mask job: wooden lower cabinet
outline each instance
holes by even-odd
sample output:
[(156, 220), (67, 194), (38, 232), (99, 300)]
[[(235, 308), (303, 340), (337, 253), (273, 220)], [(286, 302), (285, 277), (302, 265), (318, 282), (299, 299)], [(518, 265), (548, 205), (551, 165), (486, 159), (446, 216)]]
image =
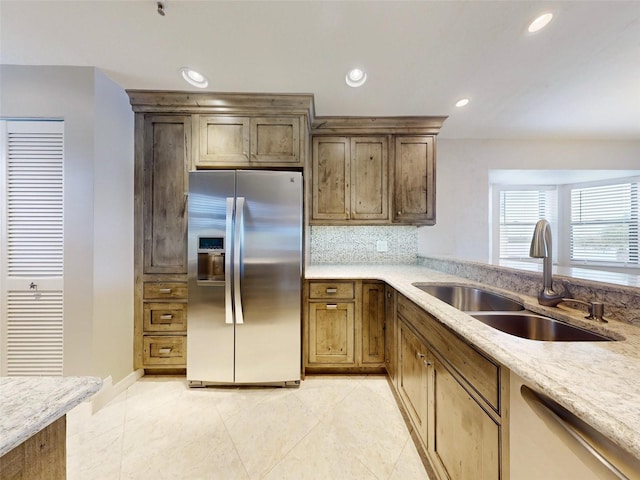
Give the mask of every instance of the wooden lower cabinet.
[(309, 330), (308, 359), (308, 364), (328, 364), (355, 365), (354, 347), (355, 339), (355, 324), (354, 303), (310, 303), (308, 307), (309, 312), (308, 323)]
[(385, 284), (377, 281), (345, 280), (308, 281), (305, 286), (304, 333), (304, 364), (306, 372), (381, 373), (385, 372)]
[(508, 453), (508, 414), (509, 372), (459, 337), (402, 295), (397, 294), (397, 370), (395, 386), (399, 402), (417, 435), (417, 446), (422, 453), (433, 480), (509, 480)]
[(429, 387), (428, 368), (428, 349), (425, 345), (401, 318), (398, 323), (398, 340), (399, 352), (397, 388), (398, 393), (404, 404), (405, 410), (411, 419), (419, 438), (426, 449), (427, 443), (428, 426), (427, 407), (427, 398)]
[(0, 458), (0, 479), (5, 480), (66, 480), (66, 414), (40, 431), (36, 433), (15, 447)]
[(397, 343), (396, 338), (397, 326), (396, 303), (396, 291), (391, 287), (387, 285), (385, 287), (385, 337), (384, 341), (385, 347), (385, 366), (391, 382), (395, 385), (397, 374), (397, 364), (398, 362), (396, 353), (397, 349)]
[(433, 462), (436, 470), (444, 478), (454, 479), (485, 480), (507, 478), (500, 475), (500, 424), (484, 411), (481, 406), (462, 386), (442, 362), (433, 359), (432, 395), (429, 401), (434, 420), (429, 437), (428, 453)]
[(139, 315), (140, 320), (136, 321), (135, 350), (135, 367), (144, 369), (156, 373), (181, 371), (186, 368), (186, 354), (187, 314), (188, 310), (187, 297), (187, 281), (179, 281), (167, 276), (154, 276), (148, 275), (142, 283), (142, 297), (139, 303), (141, 311)]
[(385, 292), (385, 284), (377, 282), (363, 282), (362, 287), (362, 364), (377, 364), (384, 363), (385, 357)]

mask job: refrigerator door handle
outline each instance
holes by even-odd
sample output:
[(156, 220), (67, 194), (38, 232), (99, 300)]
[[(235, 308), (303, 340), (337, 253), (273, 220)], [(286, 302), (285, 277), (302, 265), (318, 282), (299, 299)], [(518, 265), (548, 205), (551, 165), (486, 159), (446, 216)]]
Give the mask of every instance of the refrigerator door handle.
[[(225, 324), (234, 324), (233, 317), (232, 288), (232, 270), (231, 265), (232, 249), (225, 245), (226, 249), (225, 260)], [(234, 197), (226, 197), (226, 204), (225, 244), (228, 240), (229, 242), (233, 235)]]
[(244, 224), (244, 211), (245, 197), (237, 197), (236, 202), (236, 214), (234, 238), (234, 251), (233, 256), (234, 270), (233, 274), (234, 280), (234, 291), (235, 313), (235, 318), (236, 324), (244, 324), (242, 305), (241, 286), (241, 270)]

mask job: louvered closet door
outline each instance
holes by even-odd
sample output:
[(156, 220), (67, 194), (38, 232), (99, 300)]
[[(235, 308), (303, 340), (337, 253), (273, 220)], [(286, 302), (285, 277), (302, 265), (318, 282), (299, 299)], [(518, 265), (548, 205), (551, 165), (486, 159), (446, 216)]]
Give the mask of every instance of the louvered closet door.
[(62, 375), (63, 371), (63, 121), (6, 121), (3, 128), (2, 185), (2, 275), (0, 289), (2, 296), (2, 374), (11, 376), (22, 375)]

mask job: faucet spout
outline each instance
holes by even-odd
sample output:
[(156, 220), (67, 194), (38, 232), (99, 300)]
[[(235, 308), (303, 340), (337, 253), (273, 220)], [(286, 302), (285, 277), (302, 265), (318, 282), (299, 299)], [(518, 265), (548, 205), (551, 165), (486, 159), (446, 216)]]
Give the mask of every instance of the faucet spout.
[(563, 294), (558, 293), (553, 290), (552, 265), (552, 241), (550, 224), (547, 220), (541, 219), (536, 224), (533, 235), (530, 248), (530, 257), (535, 258), (543, 258), (543, 287), (538, 296), (538, 300), (541, 305), (550, 306), (555, 306), (561, 302), (563, 298)]

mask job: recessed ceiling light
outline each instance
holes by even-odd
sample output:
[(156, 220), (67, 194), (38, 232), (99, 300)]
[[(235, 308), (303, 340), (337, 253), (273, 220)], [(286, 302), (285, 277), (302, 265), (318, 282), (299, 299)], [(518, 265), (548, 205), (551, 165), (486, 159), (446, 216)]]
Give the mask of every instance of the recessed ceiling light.
[(546, 13), (539, 16), (529, 24), (528, 28), (528, 32), (533, 33), (537, 32), (547, 26), (553, 17), (553, 13)]
[(355, 68), (348, 71), (345, 80), (348, 86), (353, 87), (360, 87), (366, 82), (367, 78), (367, 74), (362, 70), (358, 68)]
[(183, 78), (187, 82), (192, 85), (199, 88), (206, 88), (208, 85), (208, 81), (205, 76), (198, 72), (192, 69), (187, 67), (183, 67), (180, 71)]
[(469, 102), (469, 99), (467, 98), (463, 98), (459, 100), (458, 100), (455, 105), (457, 107), (462, 107), (466, 106)]

